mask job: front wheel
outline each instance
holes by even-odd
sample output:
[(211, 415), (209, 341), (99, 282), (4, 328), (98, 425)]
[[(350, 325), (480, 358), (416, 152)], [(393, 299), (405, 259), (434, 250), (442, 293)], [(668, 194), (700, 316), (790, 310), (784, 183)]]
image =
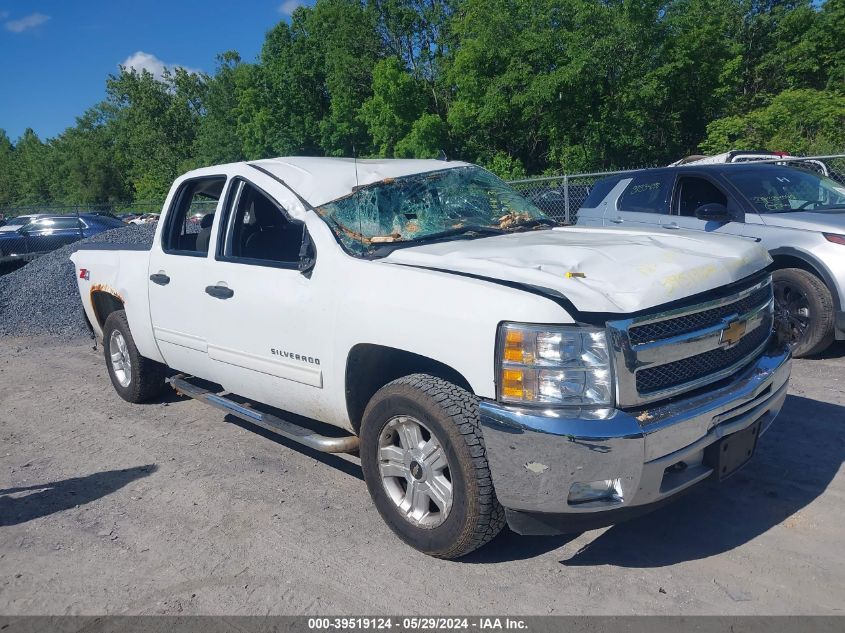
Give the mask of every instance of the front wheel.
[(794, 357), (799, 358), (821, 353), (834, 341), (834, 312), (832, 295), (825, 284), (817, 277), (804, 269), (787, 268), (774, 271), (773, 276), (773, 285), (776, 308), (786, 324), (787, 341), (791, 348)]
[(415, 374), (393, 381), (378, 391), (367, 406), (362, 420), (360, 451), (362, 467), (368, 488), (375, 505), (388, 526), (405, 542), (428, 555), (450, 559), (462, 556), (485, 544), (499, 533), (505, 523), (504, 511), (495, 496), (479, 422), (477, 399), (464, 389), (445, 380), (424, 374)]

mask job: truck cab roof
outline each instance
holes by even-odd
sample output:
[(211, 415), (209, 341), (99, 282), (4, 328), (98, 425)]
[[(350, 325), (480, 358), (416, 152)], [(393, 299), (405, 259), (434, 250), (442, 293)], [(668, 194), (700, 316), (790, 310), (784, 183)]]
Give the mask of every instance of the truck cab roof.
[(384, 180), (432, 171), (437, 171), (470, 165), (460, 161), (447, 161), (431, 159), (366, 159), (288, 156), (229, 164), (225, 166), (202, 168), (185, 174), (184, 179), (217, 173), (224, 167), (247, 170), (252, 169), (260, 171), (282, 182), (312, 207), (316, 207), (349, 195), (358, 187), (374, 184)]

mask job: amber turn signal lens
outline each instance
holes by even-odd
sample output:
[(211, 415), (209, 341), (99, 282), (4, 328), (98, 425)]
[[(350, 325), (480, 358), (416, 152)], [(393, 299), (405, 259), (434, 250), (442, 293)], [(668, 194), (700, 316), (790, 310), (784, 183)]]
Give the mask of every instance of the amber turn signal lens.
[(510, 330), (506, 332), (503, 356), (505, 361), (521, 363), (525, 361), (525, 332), (517, 330)]
[(501, 390), (503, 395), (509, 398), (518, 399), (524, 399), (526, 394), (526, 389), (523, 370), (517, 369), (502, 369), (502, 379)]

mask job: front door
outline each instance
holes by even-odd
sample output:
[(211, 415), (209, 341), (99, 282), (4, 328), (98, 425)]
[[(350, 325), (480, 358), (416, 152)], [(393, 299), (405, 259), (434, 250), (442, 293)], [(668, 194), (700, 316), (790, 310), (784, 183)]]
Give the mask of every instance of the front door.
[(207, 348), (208, 312), (216, 300), (205, 291), (215, 284), (208, 256), (213, 219), (226, 182), (225, 175), (190, 179), (183, 183), (172, 198), (168, 212), (151, 250), (148, 273), (149, 303), (155, 339), (168, 366), (180, 371), (211, 379)]
[(742, 236), (747, 236), (748, 232), (743, 221), (722, 222), (701, 220), (696, 215), (696, 210), (707, 204), (719, 204), (736, 214), (737, 218), (742, 218), (743, 214), (739, 205), (720, 185), (705, 176), (691, 175), (679, 175), (672, 202), (672, 213), (671, 222), (680, 228)]
[(292, 219), (282, 205), (253, 182), (238, 178), (221, 221), (212, 272), (214, 282), (232, 292), (213, 300), (209, 309), (208, 354), (214, 365), (215, 380), (231, 392), (296, 413), (308, 412), (313, 415), (330, 368), (333, 339), (334, 293), (323, 284), (321, 290), (317, 270), (313, 276), (304, 274), (298, 269), (305, 228), (303, 223)]

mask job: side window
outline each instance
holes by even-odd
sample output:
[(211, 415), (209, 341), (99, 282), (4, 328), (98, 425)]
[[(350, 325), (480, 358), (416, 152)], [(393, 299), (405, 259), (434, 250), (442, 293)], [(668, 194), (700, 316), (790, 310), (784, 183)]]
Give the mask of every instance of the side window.
[(641, 174), (634, 177), (620, 198), (618, 204), (619, 210), (625, 211), (659, 213), (667, 214), (669, 210), (668, 200), (674, 178), (673, 173), (653, 173)]
[[(589, 192), (581, 207), (589, 209), (597, 207), (620, 181), (622, 178), (617, 176), (603, 179), (598, 181), (589, 188)], [(570, 192), (570, 201), (572, 197), (572, 192)]]
[(165, 228), (162, 235), (163, 250), (170, 254), (203, 256), (207, 254), (215, 210), (226, 181), (224, 175), (190, 180), (182, 184), (176, 195), (169, 211)]
[(287, 215), (279, 204), (258, 188), (245, 181), (240, 181), (238, 189), (230, 199), (232, 207), (228, 211), (228, 226), (225, 241), (223, 245), (223, 258), (229, 260), (241, 260), (245, 262), (298, 265), (304, 230), (302, 223), (289, 220)]
[(40, 219), (33, 221), (26, 226), (25, 230), (30, 232), (50, 230), (71, 229), (80, 229), (80, 221), (74, 216), (67, 217), (60, 217)]
[(682, 177), (679, 181), (677, 209), (680, 216), (694, 217), (697, 209), (705, 204), (716, 203), (727, 206), (728, 202), (727, 197), (721, 190), (709, 181), (703, 178), (691, 177)]
[(71, 216), (69, 217), (65, 217), (55, 218), (49, 221), (44, 222), (45, 226), (42, 228), (55, 230), (64, 229), (80, 229), (80, 220), (75, 217)]

